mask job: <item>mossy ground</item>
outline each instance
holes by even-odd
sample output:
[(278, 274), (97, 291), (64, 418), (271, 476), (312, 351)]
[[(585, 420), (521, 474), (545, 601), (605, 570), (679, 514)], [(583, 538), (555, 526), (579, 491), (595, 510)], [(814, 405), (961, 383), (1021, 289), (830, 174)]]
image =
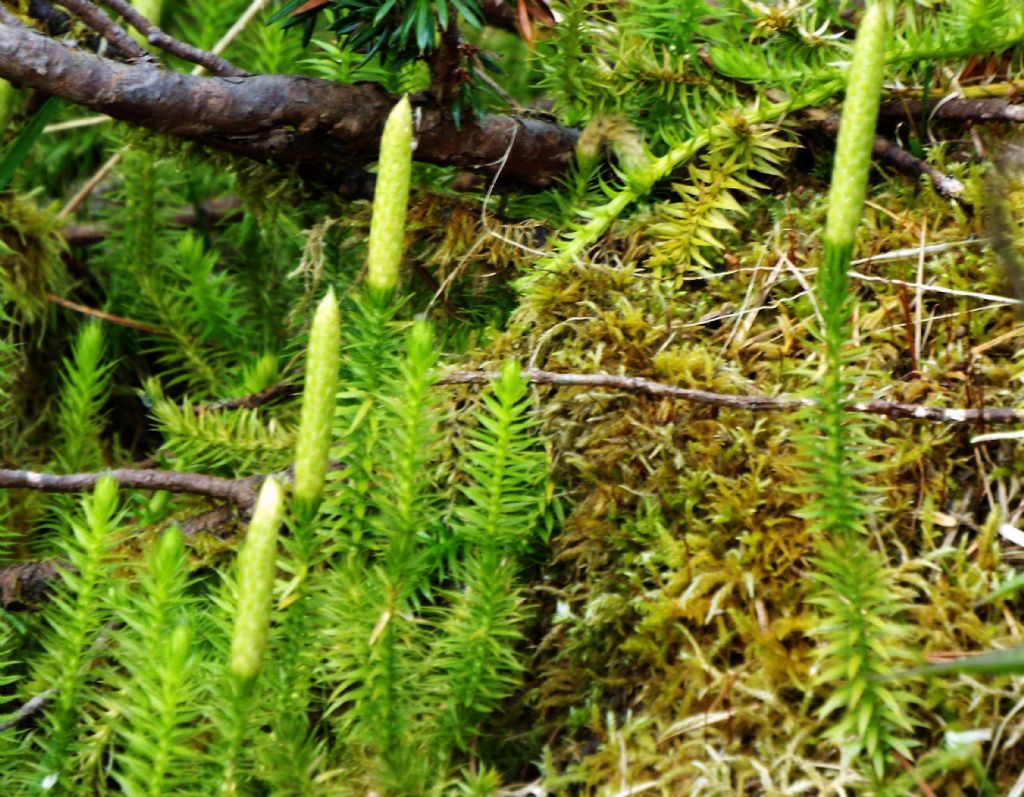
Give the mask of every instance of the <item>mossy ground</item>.
[[(829, 690), (813, 678), (816, 611), (808, 602), (817, 544), (796, 514), (805, 503), (796, 414), (727, 409), (602, 389), (537, 387), (537, 395), (566, 522), (551, 541), (550, 562), (535, 583), (540, 639), (529, 666), (529, 689), (522, 697), (536, 743), (546, 746), (547, 785), (556, 793), (734, 795), (881, 793), (857, 773), (839, 768), (837, 752), (822, 738), (830, 719), (816, 714)], [(606, 372), (738, 395), (799, 395), (813, 386), (821, 364), (814, 343), (813, 270), (820, 261), (824, 187), (811, 178), (778, 185), (752, 207), (712, 269), (652, 270), (645, 221), (622, 222), (586, 260), (562, 274), (543, 274), (528, 288), (505, 331), (472, 356), (475, 364), (492, 366), (511, 355), (532, 367), (571, 373)], [(949, 407), (1022, 406), (1019, 318), (1013, 306), (981, 295), (1008, 295), (1002, 267), (984, 245), (985, 219), (977, 206), (944, 200), (927, 185), (876, 170), (858, 246), (854, 327), (856, 397)], [(1019, 513), (1023, 463), (1016, 440), (972, 444), (971, 437), (993, 429), (870, 417), (873, 505), (870, 543), (894, 568), (907, 612), (909, 666), (925, 659), (1019, 644), (1021, 634), (1013, 602), (976, 605), (1016, 567), (1022, 551), (995, 532)], [(1022, 769), (1024, 678), (954, 678), (908, 682), (918, 698), (915, 762), (891, 761), (887, 779), (898, 794), (921, 778), (940, 794), (1008, 793)], [(482, 273), (515, 262), (529, 271), (532, 256), (498, 239), (465, 231), (462, 247), (453, 244), (450, 236), (434, 254), (444, 265), (467, 253)], [(948, 168), (967, 183), (967, 200), (979, 200), (980, 172), (950, 163)], [(950, 747), (946, 733), (978, 729), (990, 734), (982, 744)], [(918, 270), (928, 288), (917, 291)]]

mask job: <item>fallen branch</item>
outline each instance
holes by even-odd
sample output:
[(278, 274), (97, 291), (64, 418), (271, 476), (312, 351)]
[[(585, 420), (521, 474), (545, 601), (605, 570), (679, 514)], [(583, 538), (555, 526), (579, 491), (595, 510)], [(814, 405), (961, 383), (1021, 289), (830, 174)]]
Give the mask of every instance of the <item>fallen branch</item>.
[[(785, 411), (814, 406), (813, 399), (726, 394), (669, 385), (644, 378), (606, 374), (571, 374), (526, 368), (521, 372), (531, 383), (561, 387), (604, 388), (642, 395), (672, 398), (693, 403), (753, 411)], [(922, 405), (875, 400), (851, 403), (849, 410), (892, 418), (955, 424), (981, 423), (1004, 424), (1024, 422), (1024, 411), (1011, 408), (941, 408)], [(301, 392), (301, 386), (282, 381), (251, 395), (196, 406), (195, 411), (219, 411), (242, 408), (252, 409), (272, 400), (297, 395)], [(437, 383), (443, 385), (466, 384), (484, 384), (499, 378), (499, 372), (490, 370), (454, 370), (441, 375)]]
[[(945, 174), (938, 169), (913, 155), (882, 136), (875, 136), (872, 151), (876, 159), (891, 166), (901, 172), (917, 178), (924, 174), (929, 178), (938, 193), (947, 198), (959, 198), (964, 190), (964, 185), (958, 180)], [(812, 111), (807, 114), (808, 121), (823, 132), (834, 138), (838, 135), (839, 125), (839, 117), (835, 114)]]
[(5, 609), (14, 605), (31, 607), (41, 604), (48, 595), (50, 583), (58, 576), (57, 563), (53, 561), (31, 561), (0, 568), (0, 601)]
[[(112, 51), (123, 57), (131, 59), (142, 59), (148, 56), (145, 50), (134, 41), (120, 26), (89, 0), (60, 0), (60, 4), (69, 10), (89, 27), (105, 39)], [(5, 22), (11, 21), (5, 18)]]
[[(326, 172), (350, 169), (376, 161), (380, 131), (396, 99), (374, 84), (343, 85), (332, 81), (285, 75), (254, 75), (246, 77), (200, 77), (172, 72), (150, 62), (120, 63), (74, 48), (21, 25), (7, 11), (0, 14), (0, 76), (16, 84), (50, 94), (132, 124), (256, 160), (314, 165)], [(417, 108), (416, 159), (494, 174), (500, 170), (502, 179), (533, 188), (545, 187), (568, 166), (579, 131), (539, 119), (504, 115), (486, 116), (456, 128), (448, 113), (424, 94), (413, 98)]]
[(882, 118), (918, 119), (923, 109), (930, 120), (963, 121), (999, 121), (1024, 122), (1024, 105), (1005, 98), (964, 98), (947, 100), (943, 98), (930, 102), (926, 108), (920, 100), (910, 99), (884, 105), (879, 111)]
[[(640, 377), (619, 376), (608, 374), (566, 374), (534, 369), (523, 369), (522, 373), (532, 384), (545, 384), (561, 387), (576, 386), (592, 388), (607, 388), (641, 395), (669, 397), (694, 403), (754, 411), (782, 411), (814, 406), (815, 402), (810, 399), (722, 394), (702, 390), (676, 387)], [(876, 400), (849, 404), (849, 410), (898, 419), (910, 419), (954, 424), (975, 423), (1013, 423), (1024, 422), (1024, 411), (1011, 408), (960, 408), (950, 409)], [(446, 374), (438, 381), (442, 384), (487, 383), (499, 377), (499, 371), (453, 371)]]
[(81, 493), (93, 489), (101, 477), (110, 476), (123, 488), (153, 490), (162, 490), (173, 493), (198, 495), (231, 502), (244, 511), (250, 510), (255, 504), (258, 488), (265, 477), (258, 475), (235, 479), (230, 479), (203, 474), (147, 469), (121, 468), (107, 471), (59, 475), (22, 470), (0, 469), (0, 488), (21, 488), (52, 493)]

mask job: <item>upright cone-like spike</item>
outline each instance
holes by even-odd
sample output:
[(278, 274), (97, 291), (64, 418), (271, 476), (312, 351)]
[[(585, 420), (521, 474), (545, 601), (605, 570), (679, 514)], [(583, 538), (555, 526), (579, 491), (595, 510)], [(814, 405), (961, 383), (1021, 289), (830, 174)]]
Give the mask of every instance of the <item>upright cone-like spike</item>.
[(860, 220), (864, 201), (883, 82), (887, 31), (884, 3), (876, 2), (867, 8), (858, 29), (853, 51), (836, 148), (824, 243), (840, 247), (852, 247), (856, 230)]
[(392, 110), (386, 122), (381, 139), (379, 162), (368, 245), (367, 284), (371, 289), (384, 292), (393, 290), (397, 286), (399, 268), (402, 257), (411, 172), (413, 131), (411, 106), (407, 97), (403, 97)]
[(231, 647), (230, 671), (245, 682), (257, 676), (267, 642), (270, 620), (278, 535), (284, 512), (284, 497), (281, 485), (272, 477), (268, 477), (263, 483), (243, 547), (238, 557), (238, 602)]
[(340, 313), (332, 288), (317, 307), (310, 329), (301, 416), (295, 459), (294, 495), (297, 501), (309, 509), (314, 509), (320, 500), (326, 475), (340, 364)]

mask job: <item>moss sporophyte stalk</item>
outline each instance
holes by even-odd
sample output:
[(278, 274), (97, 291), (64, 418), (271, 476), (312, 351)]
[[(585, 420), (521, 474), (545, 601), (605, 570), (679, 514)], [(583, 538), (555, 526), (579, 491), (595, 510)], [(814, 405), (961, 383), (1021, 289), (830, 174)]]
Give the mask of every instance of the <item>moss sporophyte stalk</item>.
[(237, 581), (238, 587), (238, 604), (231, 646), (230, 671), (243, 680), (251, 680), (258, 673), (268, 638), (278, 536), (284, 513), (284, 497), (282, 488), (274, 477), (268, 477), (263, 483), (238, 561)]
[(411, 172), (413, 132), (411, 105), (407, 96), (401, 99), (392, 110), (386, 122), (381, 139), (379, 160), (368, 246), (366, 284), (374, 291), (391, 292), (397, 284), (403, 248)]

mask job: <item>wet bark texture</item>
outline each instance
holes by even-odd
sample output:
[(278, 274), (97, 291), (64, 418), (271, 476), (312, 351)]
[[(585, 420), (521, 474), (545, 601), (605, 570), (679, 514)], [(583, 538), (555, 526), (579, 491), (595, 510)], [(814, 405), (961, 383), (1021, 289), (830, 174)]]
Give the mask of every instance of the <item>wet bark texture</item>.
[[(343, 85), (331, 81), (286, 75), (258, 75), (234, 77), (199, 77), (173, 72), (149, 61), (120, 62), (104, 58), (50, 38), (17, 22), (9, 13), (0, 14), (0, 75), (14, 84), (44, 92), (150, 130), (264, 162), (316, 163), (348, 169), (374, 162), (383, 122), (396, 99), (374, 84)], [(544, 187), (568, 165), (579, 132), (544, 120), (496, 114), (457, 126), (427, 95), (412, 97), (417, 115), (415, 159), (492, 174), (500, 171), (502, 180), (534, 189)]]

